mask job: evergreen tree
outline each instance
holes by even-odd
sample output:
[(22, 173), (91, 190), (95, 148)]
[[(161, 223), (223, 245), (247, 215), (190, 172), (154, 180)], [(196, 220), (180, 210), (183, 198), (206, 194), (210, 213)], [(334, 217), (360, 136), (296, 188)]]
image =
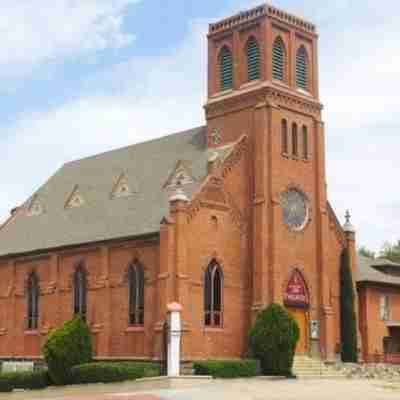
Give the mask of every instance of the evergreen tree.
[(358, 254), (365, 257), (373, 259), (375, 259), (375, 252), (370, 250), (365, 246), (361, 246), (358, 250)]
[(260, 360), (262, 373), (266, 375), (279, 375), (288, 376), (292, 375), (292, 368), (296, 345), (299, 339), (300, 333), (298, 325), (295, 319), (289, 314), (285, 308), (277, 304), (271, 304), (259, 313), (255, 324), (250, 331), (250, 347), (254, 356)]
[(390, 260), (390, 261), (400, 263), (400, 240), (397, 241), (393, 243), (389, 242), (385, 242), (382, 249), (380, 253), (380, 257)]
[(350, 256), (348, 248), (345, 248), (341, 255), (340, 280), (340, 286), (341, 330), (341, 356), (343, 362), (357, 362), (357, 334), (356, 319), (354, 299), (354, 290), (351, 270), (350, 265)]

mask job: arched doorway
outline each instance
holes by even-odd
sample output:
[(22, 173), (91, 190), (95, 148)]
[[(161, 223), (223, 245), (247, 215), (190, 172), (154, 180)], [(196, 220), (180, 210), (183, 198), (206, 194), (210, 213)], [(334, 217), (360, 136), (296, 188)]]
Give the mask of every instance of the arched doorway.
[(303, 354), (309, 352), (309, 320), (308, 316), (309, 304), (309, 296), (307, 286), (301, 272), (297, 269), (295, 269), (292, 274), (285, 289), (284, 296), (284, 303), (289, 312), (297, 322), (300, 329), (300, 337), (296, 349), (296, 354)]

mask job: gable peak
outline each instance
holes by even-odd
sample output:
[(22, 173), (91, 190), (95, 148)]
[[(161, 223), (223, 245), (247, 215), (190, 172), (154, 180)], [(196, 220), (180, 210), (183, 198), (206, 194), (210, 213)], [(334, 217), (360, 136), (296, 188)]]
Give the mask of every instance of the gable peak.
[(46, 211), (42, 202), (39, 198), (38, 195), (34, 195), (30, 201), (29, 201), (26, 214), (29, 216), (37, 216), (41, 215)]
[(183, 185), (191, 184), (195, 182), (195, 180), (192, 174), (188, 163), (180, 159), (176, 164), (176, 166), (164, 185), (164, 188), (174, 188), (179, 187)]
[(111, 193), (111, 198), (115, 198), (126, 197), (131, 195), (136, 191), (131, 188), (128, 179), (125, 173), (124, 172), (120, 174), (115, 183)]
[(65, 208), (76, 208), (81, 206), (85, 204), (85, 201), (81, 193), (78, 185), (76, 185), (66, 201)]

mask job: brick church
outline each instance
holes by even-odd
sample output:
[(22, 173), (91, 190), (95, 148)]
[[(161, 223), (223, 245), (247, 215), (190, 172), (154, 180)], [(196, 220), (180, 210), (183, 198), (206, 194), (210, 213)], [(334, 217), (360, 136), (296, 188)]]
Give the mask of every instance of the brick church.
[(210, 25), (208, 37), (208, 98), (205, 107), (206, 125), (150, 141), (67, 163), (21, 206), (15, 208), (0, 231), (0, 358), (37, 358), (50, 330), (78, 313), (86, 320), (93, 334), (96, 357), (104, 359), (160, 359), (163, 349), (163, 327), (168, 302), (177, 301), (182, 305), (183, 334), (182, 353), (185, 360), (242, 357), (248, 352), (247, 333), (259, 310), (272, 302), (284, 304), (299, 323), (301, 334), (297, 352), (334, 359), (340, 344), (339, 278), (340, 255), (344, 247), (349, 247), (354, 277), (357, 273), (355, 234), (349, 221), (342, 227), (327, 199), (324, 124), (321, 118), (322, 106), (319, 99), (317, 33), (313, 24), (268, 5), (263, 5)]

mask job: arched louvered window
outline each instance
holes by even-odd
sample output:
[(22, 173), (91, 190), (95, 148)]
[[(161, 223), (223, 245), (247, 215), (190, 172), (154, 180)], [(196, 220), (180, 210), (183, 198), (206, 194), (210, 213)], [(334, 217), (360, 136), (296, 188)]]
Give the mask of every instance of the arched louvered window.
[(233, 63), (232, 52), (227, 46), (223, 46), (219, 54), (219, 58), (220, 80), (220, 86), (221, 90), (227, 90), (232, 88), (233, 84)]
[(303, 126), (303, 157), (304, 159), (308, 159), (309, 154), (308, 153), (308, 130), (306, 126)]
[(298, 156), (298, 131), (297, 124), (295, 123), (293, 123), (292, 128), (292, 155), (296, 157)]
[(223, 276), (222, 271), (218, 263), (214, 259), (208, 267), (205, 273), (204, 290), (204, 301), (205, 323), (206, 326), (222, 326), (223, 322)]
[(248, 77), (248, 81), (252, 81), (255, 80), (260, 79), (260, 52), (258, 43), (256, 39), (253, 37), (248, 40), (247, 45), (247, 61)]
[(144, 325), (144, 269), (140, 263), (136, 262), (129, 266), (128, 273), (128, 291), (129, 313), (129, 325)]
[(75, 271), (74, 276), (74, 314), (81, 316), (82, 320), (86, 321), (87, 315), (87, 273), (84, 267), (80, 264)]
[(34, 330), (38, 328), (39, 308), (39, 280), (35, 272), (32, 272), (28, 278), (27, 287), (27, 308), (28, 306), (27, 315), (27, 329)]
[(302, 46), (297, 50), (296, 57), (296, 83), (297, 87), (307, 91), (308, 88), (308, 59), (307, 52), (304, 46)]
[(281, 139), (282, 153), (284, 154), (288, 154), (289, 151), (288, 146), (288, 126), (287, 121), (286, 119), (282, 119), (281, 124)]
[(281, 37), (279, 35), (275, 40), (273, 45), (272, 52), (272, 75), (273, 79), (281, 81), (285, 81), (286, 76), (285, 72), (286, 66), (286, 52), (284, 43)]

